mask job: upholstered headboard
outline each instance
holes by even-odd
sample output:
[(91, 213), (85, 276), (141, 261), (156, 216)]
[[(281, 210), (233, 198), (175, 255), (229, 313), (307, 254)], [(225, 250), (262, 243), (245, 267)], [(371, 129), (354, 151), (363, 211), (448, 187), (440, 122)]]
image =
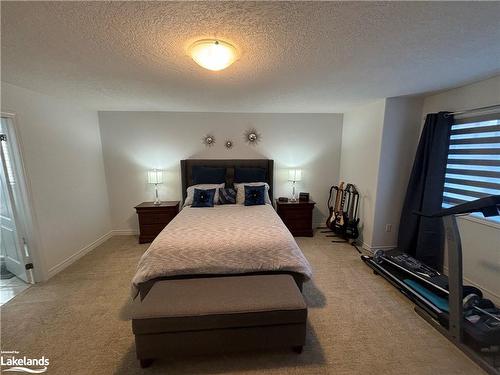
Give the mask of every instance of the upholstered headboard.
[(183, 202), (186, 198), (186, 193), (187, 187), (193, 185), (192, 172), (192, 166), (217, 167), (221, 167), (226, 168), (226, 185), (232, 186), (234, 177), (234, 167), (261, 168), (266, 169), (266, 180), (261, 182), (266, 182), (270, 185), (269, 194), (272, 202), (273, 198), (273, 169), (274, 161), (269, 159), (186, 159), (180, 161), (181, 165), (181, 175)]

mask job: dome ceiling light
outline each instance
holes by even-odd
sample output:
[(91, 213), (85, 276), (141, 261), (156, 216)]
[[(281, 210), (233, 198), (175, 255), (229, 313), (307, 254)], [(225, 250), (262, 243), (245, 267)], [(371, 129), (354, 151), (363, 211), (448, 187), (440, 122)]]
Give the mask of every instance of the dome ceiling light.
[(204, 68), (214, 71), (220, 71), (230, 66), (237, 58), (237, 49), (232, 45), (219, 39), (205, 39), (194, 42), (189, 49), (192, 59), (198, 64)]

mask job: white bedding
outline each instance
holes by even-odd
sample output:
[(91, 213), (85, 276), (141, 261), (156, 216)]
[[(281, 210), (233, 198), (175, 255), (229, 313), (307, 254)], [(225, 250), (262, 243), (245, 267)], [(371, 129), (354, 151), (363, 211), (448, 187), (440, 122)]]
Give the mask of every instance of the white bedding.
[(313, 275), (310, 266), (293, 237), (274, 210), (270, 205), (249, 206), (239, 205), (221, 205), (210, 208), (197, 208), (185, 207), (156, 238), (140, 259), (136, 273), (133, 279), (133, 297), (137, 294), (139, 284), (156, 278), (183, 275), (220, 274), (236, 274), (267, 271), (289, 271), (303, 274), (307, 280)]

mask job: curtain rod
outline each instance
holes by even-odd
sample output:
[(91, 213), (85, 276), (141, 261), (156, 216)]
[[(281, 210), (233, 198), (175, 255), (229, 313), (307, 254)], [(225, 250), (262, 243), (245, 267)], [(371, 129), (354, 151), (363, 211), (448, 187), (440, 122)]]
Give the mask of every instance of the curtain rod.
[(500, 104), (495, 104), (497, 105), (493, 105), (482, 107), (471, 109), (459, 111), (452, 112), (444, 116), (447, 117), (453, 115), (460, 115), (473, 112), (489, 110), (496, 109), (496, 108), (500, 109)]

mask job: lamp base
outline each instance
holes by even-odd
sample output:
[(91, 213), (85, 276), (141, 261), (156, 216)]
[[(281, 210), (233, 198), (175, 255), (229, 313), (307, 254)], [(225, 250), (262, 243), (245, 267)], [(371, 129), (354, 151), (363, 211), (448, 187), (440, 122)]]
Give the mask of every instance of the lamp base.
[(295, 181), (293, 181), (292, 190), (292, 197), (290, 198), (290, 202), (296, 202), (297, 200), (295, 188)]
[(159, 198), (158, 190), (158, 186), (159, 185), (155, 184), (155, 201), (152, 203), (155, 205), (160, 205), (161, 203), (160, 199)]

